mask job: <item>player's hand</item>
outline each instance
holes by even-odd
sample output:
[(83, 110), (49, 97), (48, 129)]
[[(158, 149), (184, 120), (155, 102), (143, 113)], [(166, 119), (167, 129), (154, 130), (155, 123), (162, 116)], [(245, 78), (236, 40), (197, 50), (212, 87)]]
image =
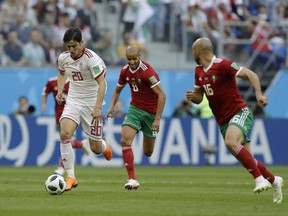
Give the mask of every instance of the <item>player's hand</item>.
[(267, 97), (260, 95), (262, 96), (257, 97), (257, 101), (260, 106), (263, 107), (267, 105), (268, 103), (268, 101)]
[(109, 108), (106, 113), (105, 116), (106, 121), (108, 121), (109, 118), (113, 118), (114, 116), (114, 109), (110, 108)]
[(195, 91), (189, 90), (187, 91), (186, 92), (186, 99), (190, 101), (192, 101), (193, 100), (195, 95)]
[(152, 129), (154, 133), (155, 132), (158, 133), (160, 128), (160, 120), (159, 119), (155, 119), (152, 125)]
[(101, 109), (97, 108), (94, 108), (94, 109), (91, 114), (92, 118), (93, 118), (91, 124), (93, 125), (97, 125), (102, 122), (102, 116)]
[(62, 104), (64, 100), (62, 94), (63, 93), (59, 93), (56, 95), (56, 99), (57, 103), (61, 105)]

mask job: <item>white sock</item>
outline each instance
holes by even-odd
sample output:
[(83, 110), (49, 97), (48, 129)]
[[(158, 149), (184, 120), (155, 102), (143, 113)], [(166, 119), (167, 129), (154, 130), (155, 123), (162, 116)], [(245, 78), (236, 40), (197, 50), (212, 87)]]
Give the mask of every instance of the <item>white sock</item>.
[(62, 161), (64, 165), (65, 169), (67, 173), (67, 176), (74, 178), (75, 178), (74, 168), (75, 160), (75, 156), (74, 151), (72, 147), (71, 142), (67, 144), (60, 144), (60, 149)]
[(102, 141), (102, 153), (106, 151), (106, 142), (103, 138)]

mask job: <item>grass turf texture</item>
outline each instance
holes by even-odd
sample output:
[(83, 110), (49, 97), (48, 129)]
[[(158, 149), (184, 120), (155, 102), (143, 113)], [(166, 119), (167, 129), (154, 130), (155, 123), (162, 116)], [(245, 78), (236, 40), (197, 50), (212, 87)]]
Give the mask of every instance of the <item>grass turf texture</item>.
[[(0, 214), (4, 216), (25, 215), (37, 215), (41, 216), (50, 215), (83, 215), (122, 216), (167, 216), (171, 215), (220, 216), (228, 215), (235, 216), (267, 216), (287, 216), (288, 206), (287, 190), (284, 184), (283, 193), (284, 199), (281, 205), (272, 204), (272, 189), (258, 194), (253, 194), (254, 182), (252, 178), (245, 169), (239, 166), (227, 167), (204, 166), (196, 167), (155, 167), (151, 166), (141, 167), (136, 167), (136, 174), (141, 185), (137, 191), (124, 191), (127, 175), (124, 167), (111, 168), (87, 167), (76, 166), (77, 179), (79, 183), (77, 188), (59, 195), (50, 195), (45, 191), (44, 183), (55, 167), (17, 167), (1, 166), (0, 171)], [(287, 166), (271, 166), (270, 170), (283, 177), (285, 182), (288, 178)]]

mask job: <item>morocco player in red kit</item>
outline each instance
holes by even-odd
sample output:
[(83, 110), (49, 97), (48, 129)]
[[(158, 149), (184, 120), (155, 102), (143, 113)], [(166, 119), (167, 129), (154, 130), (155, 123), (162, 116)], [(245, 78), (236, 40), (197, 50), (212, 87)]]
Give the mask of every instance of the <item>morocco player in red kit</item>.
[[(57, 77), (51, 77), (47, 82), (43, 90), (42, 95), (42, 103), (41, 110), (42, 114), (46, 109), (46, 105), (47, 99), (49, 94), (52, 93), (55, 101), (55, 118), (57, 129), (60, 133), (60, 124), (59, 120), (62, 114), (65, 104), (66, 103), (58, 104), (56, 100), (56, 96), (58, 91), (57, 82)], [(81, 141), (75, 140), (72, 141), (72, 147), (75, 148), (82, 148), (85, 154), (89, 154), (89, 152), (86, 147), (85, 145), (89, 144), (87, 139)], [(60, 164), (58, 168), (54, 170), (54, 173), (61, 175), (64, 175), (65, 171), (64, 166), (62, 162), (60, 162)], [(67, 81), (64, 86), (63, 93), (63, 98), (65, 99), (68, 93), (69, 87), (69, 82)]]
[(134, 164), (134, 157), (131, 145), (136, 134), (140, 131), (142, 131), (144, 136), (143, 141), (143, 149), (144, 153), (147, 157), (151, 156), (154, 150), (154, 145), (157, 132), (159, 132), (160, 122), (166, 99), (166, 96), (161, 86), (159, 76), (149, 64), (140, 59), (141, 56), (139, 48), (135, 46), (128, 46), (126, 50), (126, 57), (129, 65), (124, 66), (121, 71), (116, 88), (112, 96), (110, 106), (106, 114), (106, 119), (114, 117), (114, 107), (124, 86), (128, 83), (130, 87), (132, 98), (128, 112), (125, 117), (122, 127), (121, 135), (122, 155), (123, 159), (128, 175), (128, 181), (124, 186), (126, 190), (136, 189), (140, 186), (139, 182), (135, 179)]
[(234, 156), (252, 175), (255, 180), (255, 184), (254, 193), (259, 193), (264, 190), (267, 190), (273, 186), (273, 202), (277, 204), (281, 203), (283, 199), (282, 192), (283, 178), (279, 176), (274, 176), (271, 172), (267, 170), (264, 164), (254, 158), (251, 152), (250, 145), (250, 141), (247, 135), (253, 124), (253, 115), (250, 109), (243, 100), (238, 89), (236, 81), (236, 77), (249, 80), (255, 91), (257, 101), (260, 106), (264, 106), (268, 104), (268, 100), (262, 94), (259, 78), (254, 72), (244, 67), (240, 67), (237, 63), (226, 59), (218, 58), (214, 55), (211, 41), (207, 38), (199, 38), (193, 44), (192, 49), (195, 60), (198, 65), (195, 70), (195, 82), (194, 91), (186, 91), (186, 98), (194, 103), (198, 104), (202, 101), (204, 92), (207, 97), (209, 104), (218, 124), (226, 146)]

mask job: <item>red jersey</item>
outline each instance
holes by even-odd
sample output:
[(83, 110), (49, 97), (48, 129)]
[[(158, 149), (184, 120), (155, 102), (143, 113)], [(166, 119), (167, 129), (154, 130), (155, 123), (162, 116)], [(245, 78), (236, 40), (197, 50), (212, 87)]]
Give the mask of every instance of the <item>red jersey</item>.
[(209, 105), (216, 119), (217, 123), (221, 126), (227, 124), (234, 115), (247, 105), (242, 98), (236, 82), (236, 74), (242, 69), (236, 63), (229, 60), (218, 58), (214, 56), (208, 68), (204, 69), (203, 66), (197, 66), (195, 70), (195, 88), (202, 88), (206, 95), (209, 102)]
[(140, 61), (139, 67), (134, 71), (131, 70), (128, 65), (124, 66), (121, 70), (117, 85), (120, 87), (124, 87), (127, 82), (130, 86), (132, 98), (130, 104), (142, 110), (155, 115), (157, 109), (158, 97), (152, 89), (154, 87), (160, 83), (160, 79), (158, 75), (152, 67), (147, 63), (143, 61)]
[[(57, 77), (53, 77), (48, 80), (43, 90), (42, 96), (43, 95), (47, 95), (51, 93), (53, 93), (53, 95), (55, 102), (55, 117), (56, 123), (59, 123), (59, 120), (63, 111), (65, 104), (65, 100), (62, 104), (58, 104), (56, 100), (56, 96), (58, 92), (57, 79)], [(63, 93), (63, 95), (64, 101), (68, 93), (69, 86), (69, 82), (67, 81), (64, 86)]]

